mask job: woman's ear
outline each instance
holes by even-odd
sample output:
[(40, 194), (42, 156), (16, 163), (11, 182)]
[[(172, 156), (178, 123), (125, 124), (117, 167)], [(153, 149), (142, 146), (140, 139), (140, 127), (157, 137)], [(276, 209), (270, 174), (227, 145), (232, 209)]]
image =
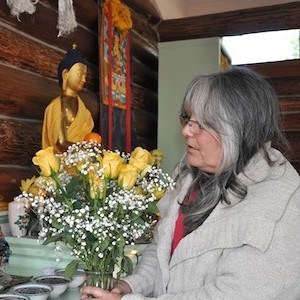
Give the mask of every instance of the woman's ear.
[(66, 69), (65, 68), (62, 72), (62, 87), (63, 91), (65, 91), (67, 87), (67, 86), (68, 70)]

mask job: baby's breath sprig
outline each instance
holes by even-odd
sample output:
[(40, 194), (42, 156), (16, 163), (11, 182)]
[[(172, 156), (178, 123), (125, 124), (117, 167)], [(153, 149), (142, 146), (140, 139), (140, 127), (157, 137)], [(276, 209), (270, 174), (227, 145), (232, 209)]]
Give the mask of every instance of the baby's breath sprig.
[(76, 270), (75, 266), (82, 262), (89, 271), (114, 272), (117, 267), (118, 271), (118, 277), (122, 274), (131, 272), (132, 266), (131, 260), (125, 256), (124, 249), (126, 245), (134, 244), (141, 237), (150, 230), (156, 217), (156, 203), (168, 189), (173, 189), (174, 183), (170, 176), (154, 165), (151, 155), (147, 150), (138, 147), (131, 153), (124, 153), (117, 150), (105, 150), (98, 144), (94, 142), (82, 142), (71, 145), (65, 153), (59, 155), (55, 154), (48, 158), (55, 167), (55, 172), (52, 168), (49, 177), (39, 176), (39, 186), (40, 196), (35, 196), (27, 193), (23, 194), (28, 200), (28, 205), (36, 211), (42, 221), (39, 237), (45, 244), (59, 241), (65, 243), (70, 249), (74, 259), (67, 268), (71, 272)]

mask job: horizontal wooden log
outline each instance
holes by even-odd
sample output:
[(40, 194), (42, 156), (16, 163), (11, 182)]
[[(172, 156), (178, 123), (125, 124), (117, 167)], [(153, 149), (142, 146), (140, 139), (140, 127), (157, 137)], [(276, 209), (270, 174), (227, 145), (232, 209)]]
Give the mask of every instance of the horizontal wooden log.
[(133, 109), (136, 109), (145, 110), (149, 112), (157, 115), (158, 111), (158, 99), (157, 92), (146, 89), (144, 87), (134, 83), (132, 85), (132, 94), (131, 105)]
[[(57, 69), (60, 62), (65, 56), (64, 52), (58, 50), (40, 43), (18, 32), (16, 32), (7, 27), (2, 26), (0, 29), (0, 61), (2, 62), (11, 64), (19, 68), (26, 70), (48, 77), (52, 78), (57, 80)], [(95, 91), (98, 89), (98, 69), (89, 64), (87, 77), (86, 88)]]
[(284, 113), (282, 114), (283, 120), (283, 126), (285, 130), (299, 130), (300, 132), (300, 112), (287, 112), (289, 113)]
[(292, 152), (289, 158), (293, 161), (300, 161), (300, 131), (297, 131), (292, 130), (288, 131), (285, 131), (285, 135), (289, 142), (291, 146), (292, 150)]
[(132, 147), (134, 148), (138, 146), (142, 147), (147, 150), (150, 151), (157, 148), (157, 139), (152, 137), (153, 138), (146, 136), (137, 136), (137, 141), (135, 145)]
[(0, 165), (0, 194), (4, 199), (7, 203), (8, 202), (12, 201), (14, 197), (20, 194), (21, 192), (20, 190), (21, 180), (27, 180), (25, 179), (30, 178), (34, 175), (38, 175), (34, 167), (33, 166), (25, 167), (20, 167), (22, 166), (3, 164), (5, 165)]
[(157, 44), (158, 40), (158, 34), (156, 28), (155, 28), (142, 16), (138, 14), (134, 13), (132, 13), (132, 17), (133, 25), (132, 31), (136, 32), (139, 35), (145, 40), (153, 44)]
[(291, 60), (279, 61), (262, 63), (252, 64), (248, 64), (242, 65), (249, 68), (255, 71), (268, 78), (273, 78), (294, 77), (292, 76), (300, 77), (300, 60), (298, 59), (293, 59), (295, 60)]
[[(60, 95), (61, 91), (57, 81), (44, 77), (39, 76), (25, 71), (0, 64), (0, 78), (5, 78), (5, 80), (0, 80), (0, 88), (1, 92), (0, 97), (0, 111), (2, 115), (31, 119), (42, 120), (45, 108), (50, 102), (53, 99)], [(96, 94), (84, 89), (80, 94), (86, 105), (91, 112), (95, 121), (98, 122), (99, 114), (99, 100)]]
[(157, 137), (157, 116), (149, 113), (145, 111), (136, 109), (132, 109), (132, 125), (134, 126), (137, 136), (142, 136), (153, 137), (153, 138)]
[(291, 163), (298, 172), (299, 174), (300, 172), (300, 161), (291, 161)]
[(10, 15), (10, 11), (5, 1), (0, 1), (0, 13), (1, 21), (13, 27), (17, 30), (33, 37), (50, 45), (54, 45), (64, 50), (69, 50), (75, 41), (78, 45), (78, 48), (82, 51), (83, 55), (93, 64), (98, 64), (98, 51), (97, 45), (98, 37), (95, 33), (85, 29), (83, 26), (78, 26), (75, 31), (66, 37), (57, 37), (58, 32), (56, 28), (57, 22), (57, 12), (50, 7), (41, 2), (36, 5), (36, 11), (33, 16), (25, 13), (20, 15), (21, 23), (14, 17)]
[(130, 0), (123, 0), (123, 3), (127, 5), (130, 9), (137, 13), (142, 15), (145, 19), (148, 22), (154, 25), (157, 25), (161, 20), (161, 16), (155, 5), (154, 5), (152, 1)]
[(279, 97), (290, 96), (296, 96), (300, 94), (300, 77), (283, 77), (281, 78), (272, 78), (269, 80), (271, 84), (274, 88), (276, 92)]
[(278, 5), (255, 8), (215, 14), (192, 17), (181, 19), (164, 20), (158, 24), (159, 40), (162, 41), (171, 41), (191, 39), (200, 38), (229, 36), (273, 30), (296, 29), (300, 28), (300, 2), (296, 1), (295, 2)]
[(158, 53), (157, 44), (155, 45), (152, 44), (147, 41), (140, 36), (132, 32), (131, 37), (131, 52), (132, 56), (139, 60), (149, 67), (155, 70), (158, 70)]
[(32, 158), (36, 152), (41, 148), (41, 144), (42, 122), (32, 121), (21, 119), (17, 119), (0, 117), (0, 137), (1, 135), (0, 144), (0, 164), (13, 164), (23, 166), (27, 166), (32, 164), (31, 162)]
[[(284, 112), (290, 112), (299, 113), (300, 111), (300, 96), (295, 96), (290, 97), (286, 96), (283, 96), (278, 99), (280, 99), (280, 103), (281, 111)], [(299, 92), (300, 95), (300, 92), (299, 90)]]
[(158, 73), (155, 71), (149, 68), (140, 62), (140, 61), (133, 58), (131, 62), (132, 68), (131, 80), (135, 83), (141, 85), (142, 85), (146, 88), (153, 91), (157, 91), (158, 89)]

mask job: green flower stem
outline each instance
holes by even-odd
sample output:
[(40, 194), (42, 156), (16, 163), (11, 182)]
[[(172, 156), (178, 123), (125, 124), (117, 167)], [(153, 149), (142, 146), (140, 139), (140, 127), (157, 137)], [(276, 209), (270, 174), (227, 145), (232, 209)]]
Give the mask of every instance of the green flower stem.
[(60, 180), (58, 176), (57, 177), (57, 173), (53, 172), (51, 176), (52, 176), (52, 177), (55, 181), (57, 185), (57, 190), (58, 190), (62, 191), (62, 195), (67, 204), (68, 207), (72, 212), (73, 208), (72, 203), (70, 202), (68, 198), (68, 194), (64, 187), (60, 184)]

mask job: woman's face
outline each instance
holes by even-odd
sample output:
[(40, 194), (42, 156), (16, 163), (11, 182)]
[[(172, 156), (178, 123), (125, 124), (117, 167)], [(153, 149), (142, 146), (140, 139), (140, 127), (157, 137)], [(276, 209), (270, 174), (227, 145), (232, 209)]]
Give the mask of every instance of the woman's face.
[(197, 168), (209, 173), (215, 173), (216, 170), (220, 162), (222, 153), (222, 149), (221, 144), (219, 140), (219, 136), (213, 131), (209, 131), (205, 129), (200, 127), (193, 114), (185, 126), (183, 127), (182, 132), (183, 136), (185, 137), (187, 149), (187, 160), (190, 165)]

